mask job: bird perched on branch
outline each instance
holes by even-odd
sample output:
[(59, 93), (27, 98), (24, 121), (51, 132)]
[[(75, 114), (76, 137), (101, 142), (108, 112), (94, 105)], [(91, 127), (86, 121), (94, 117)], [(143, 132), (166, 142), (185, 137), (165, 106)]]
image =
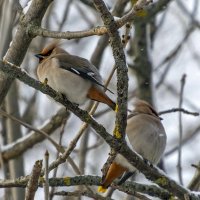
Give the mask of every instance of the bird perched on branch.
[[(159, 161), (165, 149), (166, 143), (166, 134), (163, 126), (159, 117), (157, 113), (150, 104), (145, 101), (139, 100), (134, 101), (134, 109), (130, 117), (127, 122), (127, 126), (126, 130), (127, 138), (129, 145), (132, 149), (141, 155), (144, 159), (149, 161), (153, 164), (157, 164)], [(98, 188), (99, 192), (105, 192), (106, 190), (115, 179), (118, 178), (124, 174), (126, 171), (128, 176), (124, 180), (120, 181), (120, 185), (123, 182), (135, 172), (136, 172), (136, 168), (131, 165), (121, 154), (117, 154), (117, 155), (113, 162), (110, 166), (108, 170), (106, 175), (102, 179), (102, 185)]]
[(39, 64), (37, 68), (37, 74), (40, 81), (46, 83), (55, 90), (65, 95), (66, 95), (67, 99), (74, 103), (81, 105), (85, 103), (87, 99), (91, 99), (106, 104), (114, 110), (115, 110), (116, 104), (105, 94), (104, 89), (106, 89), (102, 82), (102, 79), (100, 74), (96, 67), (90, 63), (87, 59), (70, 54), (66, 51), (58, 46), (57, 42), (53, 42), (43, 49), (41, 53), (35, 55), (39, 60)]

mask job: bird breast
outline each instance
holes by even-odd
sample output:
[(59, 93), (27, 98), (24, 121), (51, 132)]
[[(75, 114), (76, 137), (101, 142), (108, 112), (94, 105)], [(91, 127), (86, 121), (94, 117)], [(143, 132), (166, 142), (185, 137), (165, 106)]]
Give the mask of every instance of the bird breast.
[(37, 74), (40, 81), (43, 82), (46, 78), (48, 81), (48, 85), (58, 92), (64, 94), (71, 102), (82, 105), (87, 99), (87, 95), (88, 91), (91, 86), (91, 82), (90, 82), (75, 74), (67, 70), (63, 69), (59, 67), (59, 61), (55, 58), (50, 58), (43, 61), (43, 62), (38, 65)]

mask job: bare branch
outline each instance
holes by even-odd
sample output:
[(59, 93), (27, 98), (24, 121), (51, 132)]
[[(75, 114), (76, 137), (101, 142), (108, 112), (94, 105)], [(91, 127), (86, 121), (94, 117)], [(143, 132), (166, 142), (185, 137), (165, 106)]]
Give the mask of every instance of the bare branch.
[[(66, 120), (63, 120), (60, 131), (59, 141), (59, 145), (63, 146), (62, 145), (62, 140), (65, 127), (66, 123)], [(52, 200), (54, 195), (55, 189), (56, 188), (52, 187), (49, 195), (49, 199)], [(56, 177), (58, 168), (55, 168), (53, 172), (53, 178), (55, 178)], [(56, 159), (59, 157), (60, 153), (61, 152), (57, 152)]]
[[(118, 189), (123, 192), (128, 192), (128, 193), (133, 195), (135, 191), (141, 193), (148, 194), (154, 197), (158, 197), (162, 199), (170, 199), (171, 196), (172, 198), (172, 195), (166, 191), (155, 185), (151, 185), (141, 184), (140, 183), (127, 181), (123, 184), (119, 186), (117, 185), (117, 181), (115, 181), (112, 185), (113, 188)], [(52, 187), (67, 186), (88, 185), (96, 185), (96, 186), (100, 185), (101, 177), (95, 176), (86, 175), (84, 176), (69, 177), (59, 178), (50, 178), (49, 181), (49, 185)], [(27, 183), (29, 178), (25, 177), (21, 177), (21, 178), (14, 180), (5, 180), (0, 181), (0, 189), (3, 185), (3, 187), (25, 187)], [(39, 183), (38, 187), (42, 187), (42, 183)]]
[(38, 186), (38, 182), (40, 175), (40, 174), (42, 167), (42, 160), (39, 160), (35, 162), (30, 178), (27, 184), (26, 192), (25, 196), (25, 200), (34, 200), (35, 193), (37, 190)]
[[(35, 36), (50, 37), (50, 38), (71, 39), (87, 37), (97, 35), (99, 36), (108, 33), (108, 27), (104, 26), (98, 26), (88, 30), (82, 31), (68, 31), (64, 32), (56, 31), (51, 31), (41, 27), (34, 24), (29, 24), (29, 26), (27, 28), (28, 33)], [(128, 22), (138, 20), (137, 12), (141, 10), (145, 7), (147, 2), (150, 3), (150, 1), (146, 1), (146, 0), (143, 2), (144, 1), (139, 1), (128, 13), (118, 20), (116, 20), (116, 28), (118, 29), (123, 26)]]
[(195, 116), (199, 116), (199, 113), (197, 112), (192, 112), (187, 110), (183, 108), (173, 108), (168, 110), (162, 111), (161, 111), (157, 114), (161, 115), (170, 113), (175, 112), (184, 112), (182, 113)]
[[(183, 113), (179, 112), (179, 142), (178, 157), (178, 161), (177, 165), (178, 171), (179, 180), (181, 184), (182, 185), (183, 185), (182, 174), (182, 135), (183, 133), (182, 128), (182, 114)], [(180, 93), (179, 108), (183, 107), (182, 106), (183, 98), (183, 93), (185, 84), (186, 74), (184, 74), (181, 79), (181, 88)]]
[(45, 175), (44, 188), (44, 192), (45, 200), (48, 200), (49, 198), (49, 169), (48, 171), (49, 165), (49, 153), (47, 150), (45, 153), (45, 159), (44, 157), (45, 163)]

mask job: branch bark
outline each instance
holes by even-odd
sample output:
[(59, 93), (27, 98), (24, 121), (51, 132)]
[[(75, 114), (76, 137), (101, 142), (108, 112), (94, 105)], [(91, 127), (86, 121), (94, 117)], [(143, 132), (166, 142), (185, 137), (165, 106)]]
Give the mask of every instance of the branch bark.
[(112, 47), (114, 59), (115, 59), (115, 63), (117, 70), (117, 104), (118, 108), (116, 118), (114, 135), (118, 138), (120, 137), (120, 138), (125, 135), (127, 114), (127, 104), (128, 84), (128, 79), (126, 61), (120, 36), (119, 37), (118, 28), (116, 22), (115, 23), (114, 18), (108, 10), (106, 6), (102, 0), (94, 0), (94, 2), (95, 6), (100, 13), (103, 21), (105, 25), (108, 30), (108, 34), (110, 38), (111, 47)]
[(42, 168), (42, 160), (37, 160), (39, 161), (36, 161), (34, 166), (29, 180), (27, 184), (25, 199), (26, 200), (34, 200), (35, 192), (37, 191), (39, 178), (40, 177), (40, 173)]

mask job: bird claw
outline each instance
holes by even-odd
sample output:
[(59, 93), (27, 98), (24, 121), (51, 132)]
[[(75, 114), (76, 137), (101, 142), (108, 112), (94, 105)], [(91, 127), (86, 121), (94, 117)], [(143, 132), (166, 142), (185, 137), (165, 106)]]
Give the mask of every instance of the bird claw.
[(46, 77), (42, 83), (45, 87), (48, 83), (48, 79)]
[(151, 167), (153, 167), (153, 165), (150, 161), (145, 158), (143, 158), (144, 162), (150, 166)]
[(54, 98), (56, 101), (60, 99), (64, 99), (64, 95), (62, 93), (58, 92), (57, 93), (55, 98)]
[(149, 165), (152, 169), (153, 165), (151, 162), (150, 163), (149, 161)]

